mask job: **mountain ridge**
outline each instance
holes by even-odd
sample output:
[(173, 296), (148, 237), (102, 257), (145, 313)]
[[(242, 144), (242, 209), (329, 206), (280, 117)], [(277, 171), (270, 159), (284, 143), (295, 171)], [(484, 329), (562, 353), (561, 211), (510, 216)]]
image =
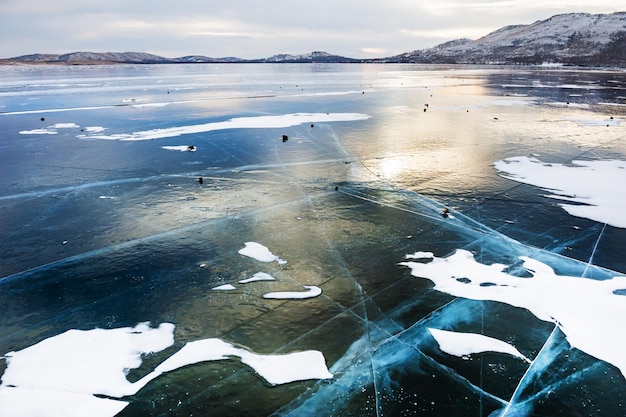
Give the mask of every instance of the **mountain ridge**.
[(19, 64), (115, 64), (119, 63), (134, 64), (219, 63), (417, 63), (440, 64), (534, 64), (555, 63), (582, 66), (609, 66), (626, 67), (626, 12), (617, 12), (609, 14), (569, 13), (555, 15), (547, 19), (524, 25), (507, 25), (475, 40), (465, 38), (452, 40), (432, 47), (383, 58), (359, 59), (335, 55), (321, 51), (315, 51), (305, 54), (280, 54), (258, 59), (245, 59), (234, 57), (213, 58), (200, 55), (191, 55), (175, 58), (167, 58), (143, 52), (75, 52), (64, 54), (33, 54), (0, 60), (0, 63)]

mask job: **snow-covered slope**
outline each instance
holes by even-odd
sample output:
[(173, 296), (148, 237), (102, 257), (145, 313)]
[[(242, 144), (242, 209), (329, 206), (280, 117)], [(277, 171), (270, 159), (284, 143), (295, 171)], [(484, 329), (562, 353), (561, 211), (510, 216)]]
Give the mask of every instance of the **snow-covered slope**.
[(411, 52), (400, 56), (406, 61), (423, 62), (492, 63), (529, 63), (558, 62), (587, 65), (606, 65), (616, 60), (626, 61), (626, 11), (610, 14), (571, 13), (558, 15), (527, 25), (516, 25), (503, 27), (479, 39), (471, 41), (463, 40), (453, 41), (428, 49)]
[(566, 45), (572, 38), (581, 37), (591, 43), (605, 44), (609, 42), (614, 33), (626, 30), (626, 12), (605, 15), (595, 15), (584, 13), (574, 13), (557, 15), (545, 20), (526, 25), (508, 26), (494, 32), (475, 42), (483, 45), (511, 44), (519, 40), (526, 40), (535, 44)]

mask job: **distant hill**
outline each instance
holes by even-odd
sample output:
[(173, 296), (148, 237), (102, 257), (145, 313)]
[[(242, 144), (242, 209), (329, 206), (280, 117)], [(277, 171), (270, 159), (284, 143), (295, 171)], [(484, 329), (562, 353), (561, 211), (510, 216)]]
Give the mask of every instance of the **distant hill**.
[(121, 53), (115, 52), (96, 53), (92, 52), (74, 52), (60, 55), (48, 54), (38, 54), (26, 55), (14, 58), (12, 60), (23, 62), (42, 63), (65, 63), (69, 64), (104, 63), (157, 63), (162, 62), (166, 59), (153, 54), (136, 52), (125, 52)]
[(182, 63), (230, 63), (245, 62), (245, 60), (240, 58), (232, 57), (213, 58), (204, 56), (197, 55), (187, 56), (177, 58), (170, 60), (165, 59), (167, 58), (161, 58), (169, 62)]
[(97, 64), (113, 64), (117, 63), (134, 64), (164, 64), (187, 63), (342, 63), (361, 62), (360, 60), (334, 55), (320, 51), (315, 51), (310, 53), (298, 55), (281, 54), (266, 58), (247, 60), (234, 57), (214, 58), (198, 55), (193, 55), (175, 58), (167, 58), (147, 53), (133, 52), (108, 52), (104, 53), (84, 52), (75, 52), (61, 55), (49, 54), (34, 54), (21, 56), (4, 60), (16, 63), (47, 64), (72, 64), (76, 65)]
[(388, 62), (494, 64), (531, 64), (554, 63), (589, 66), (626, 66), (626, 11), (610, 14), (596, 14), (578, 13), (562, 14), (527, 25), (506, 26), (476, 40), (463, 39), (445, 43), (428, 49), (418, 50), (387, 58)]
[(281, 54), (260, 60), (260, 62), (275, 63), (342, 63), (361, 62), (361, 60), (335, 55), (320, 51), (315, 51), (310, 53), (299, 55)]
[(87, 52), (75, 52), (60, 55), (50, 54), (34, 54), (21, 56), (9, 59), (11, 61), (25, 63), (44, 63), (53, 64), (57, 63), (74, 64), (113, 64), (117, 63), (134, 64), (152, 64), (175, 63), (210, 63), (241, 62), (245, 60), (237, 58), (212, 58), (196, 55), (177, 58), (165, 58), (160, 56), (147, 53), (135, 52), (107, 52), (103, 53)]
[(117, 63), (136, 64), (217, 63), (353, 63), (357, 62), (390, 63), (478, 64), (534, 64), (555, 63), (583, 66), (609, 66), (626, 68), (626, 12), (617, 12), (610, 14), (571, 13), (558, 15), (527, 25), (506, 26), (476, 40), (466, 39), (453, 40), (427, 49), (417, 50), (390, 57), (363, 60), (340, 56), (318, 51), (300, 55), (280, 54), (265, 58), (247, 60), (234, 57), (214, 58), (197, 55), (174, 58), (167, 58), (142, 52), (109, 52), (105, 53), (77, 52), (59, 55), (49, 54), (35, 54), (0, 60), (4, 64), (99, 64), (113, 64)]

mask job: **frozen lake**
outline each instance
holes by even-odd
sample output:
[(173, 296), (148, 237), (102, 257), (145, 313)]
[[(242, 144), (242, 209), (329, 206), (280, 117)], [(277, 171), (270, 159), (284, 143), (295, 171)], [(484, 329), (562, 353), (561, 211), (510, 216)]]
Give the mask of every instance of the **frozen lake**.
[(621, 320), (626, 316), (626, 72), (610, 71), (397, 65), (203, 65), (67, 66), (0, 66), (0, 417), (99, 416), (455, 416), (626, 416), (626, 332)]

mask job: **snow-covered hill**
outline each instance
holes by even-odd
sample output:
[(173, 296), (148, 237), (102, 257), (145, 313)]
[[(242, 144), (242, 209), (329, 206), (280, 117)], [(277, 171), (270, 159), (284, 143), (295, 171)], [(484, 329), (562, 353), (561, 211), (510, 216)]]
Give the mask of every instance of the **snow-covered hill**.
[(33, 54), (12, 58), (11, 61), (26, 63), (56, 63), (79, 64), (113, 64), (117, 63), (136, 64), (182, 63), (225, 63), (240, 62), (244, 61), (243, 59), (227, 57), (223, 58), (213, 58), (197, 55), (193, 55), (176, 58), (167, 58), (153, 54), (138, 52), (74, 52), (65, 54)]
[(557, 15), (528, 25), (516, 25), (503, 27), (477, 40), (464, 39), (445, 43), (432, 48), (406, 53), (389, 59), (405, 62), (474, 63), (534, 63), (555, 62), (584, 65), (624, 65), (626, 61), (626, 11), (610, 14), (600, 14), (574, 13)]
[(344, 62), (355, 62), (359, 60), (330, 54), (322, 51), (314, 51), (307, 54), (294, 55), (288, 54), (279, 54), (261, 60), (261, 62), (276, 63), (286, 63), (284, 62), (301, 63), (314, 62), (321, 63)]
[(192, 55), (175, 58), (167, 58), (152, 54), (137, 52), (106, 52), (102, 53), (88, 52), (74, 52), (66, 54), (32, 54), (13, 58), (8, 61), (27, 63), (55, 63), (88, 64), (123, 63), (138, 64), (171, 63), (235, 63), (239, 62), (258, 63), (334, 63), (338, 62), (347, 63), (360, 61), (355, 59), (334, 55), (320, 51), (315, 51), (310, 53), (297, 55), (285, 54), (280, 54), (265, 58), (249, 60), (234, 57), (214, 58), (198, 55)]
[(152, 54), (140, 52), (106, 52), (102, 53), (88, 52), (73, 52), (65, 54), (34, 54), (17, 57), (13, 59), (22, 62), (45, 63), (69, 63), (73, 64), (92, 63), (156, 63), (163, 62), (165, 58)]

